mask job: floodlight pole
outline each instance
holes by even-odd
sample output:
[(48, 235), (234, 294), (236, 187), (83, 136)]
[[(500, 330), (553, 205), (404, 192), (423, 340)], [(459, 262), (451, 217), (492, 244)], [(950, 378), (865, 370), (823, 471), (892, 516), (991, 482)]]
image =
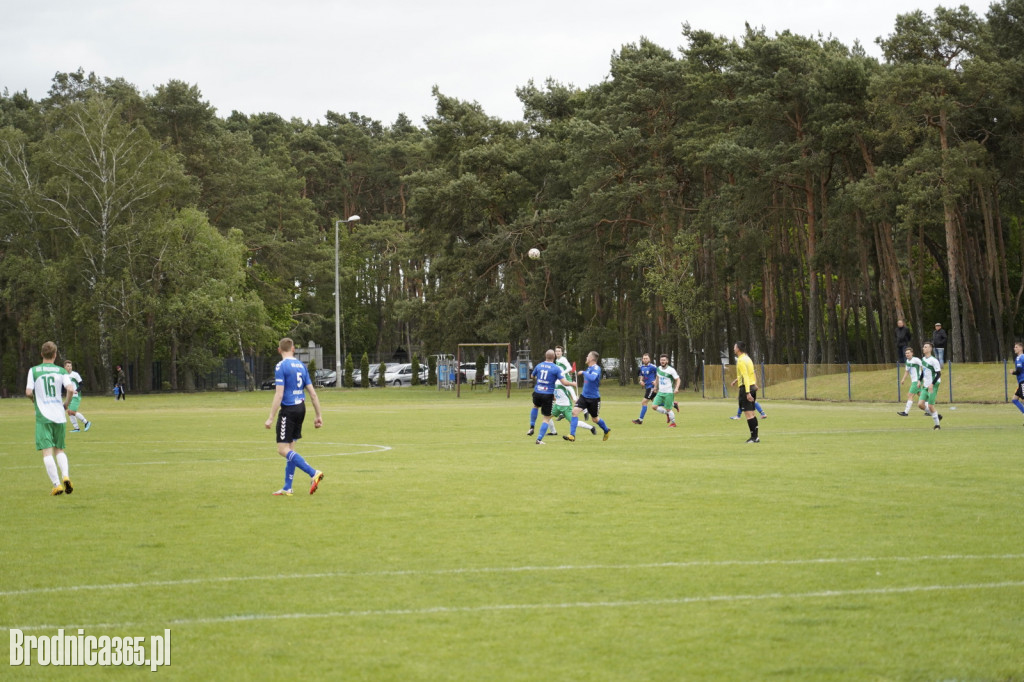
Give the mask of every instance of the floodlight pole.
[[(340, 387), (342, 383), (342, 336), (343, 320), (341, 316), (339, 278), (339, 229), (341, 224), (353, 223), (360, 220), (360, 216), (354, 215), (345, 220), (336, 220), (335, 225), (334, 277), (335, 331), (335, 338), (336, 370), (335, 387)], [(345, 349), (347, 353), (347, 341)]]

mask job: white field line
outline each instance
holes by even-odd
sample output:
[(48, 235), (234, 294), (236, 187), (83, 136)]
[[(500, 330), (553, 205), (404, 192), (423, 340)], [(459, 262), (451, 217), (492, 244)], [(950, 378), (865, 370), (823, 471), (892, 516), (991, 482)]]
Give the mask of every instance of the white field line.
[(744, 566), (761, 567), (776, 566), (831, 565), (871, 563), (897, 563), (1024, 560), (1024, 554), (1005, 554), (1001, 555), (929, 555), (914, 557), (847, 557), (777, 560), (735, 560), (668, 562), (633, 564), (601, 564), (459, 568), (428, 570), (394, 570), (359, 572), (343, 571), (252, 576), (228, 576), (170, 580), (45, 587), (0, 591), (0, 598), (25, 595), (93, 591), (110, 591), (194, 585), (273, 581), (287, 581), (306, 579), (451, 576), (485, 574), (504, 574), (546, 572), (595, 571), (603, 570), (616, 571), (691, 568), (714, 568)]
[[(274, 461), (282, 459), (279, 455), (248, 458), (203, 458), (171, 460), (157, 460), (153, 461), (104, 463), (75, 462), (73, 452), (70, 457), (74, 467), (95, 467), (100, 466), (107, 468), (114, 466), (150, 466), (241, 462)], [(368, 448), (364, 450), (345, 451), (333, 453), (318, 453), (311, 456), (317, 459), (323, 458), (378, 454), (392, 450), (391, 446), (371, 444), (319, 443), (314, 447), (337, 445), (346, 445), (351, 447)], [(198, 448), (190, 446), (181, 448), (193, 452), (221, 451), (225, 449), (221, 443), (220, 447)], [(0, 471), (7, 471), (31, 469), (37, 469), (39, 464), (22, 466), (0, 467)], [(183, 442), (174, 442), (175, 445), (182, 446)], [(266, 441), (260, 441), (260, 445), (267, 445)], [(235, 441), (233, 445), (246, 444)]]
[[(355, 610), (314, 613), (260, 614), (240, 614), (216, 617), (164, 620), (168, 626), (198, 625), (289, 620), (330, 619), (451, 614), (553, 610), (633, 608), (684, 605), (706, 603), (727, 603), (774, 600), (795, 600), (897, 595), (933, 592), (1014, 589), (1024, 587), (1024, 580), (1006, 582), (944, 585), (917, 585), (898, 587), (831, 590), (797, 593), (728, 594), (642, 600), (481, 605), (473, 606), (440, 606), (410, 609)], [(138, 628), (147, 624), (138, 622), (119, 623), (0, 626), (0, 630), (58, 630), (72, 631), (77, 628), (92, 630)]]

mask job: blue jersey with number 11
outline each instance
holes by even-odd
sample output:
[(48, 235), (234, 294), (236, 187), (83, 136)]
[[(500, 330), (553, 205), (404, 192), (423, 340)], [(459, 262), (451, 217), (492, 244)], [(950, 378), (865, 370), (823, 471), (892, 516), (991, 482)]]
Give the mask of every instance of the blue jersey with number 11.
[(563, 376), (563, 372), (562, 368), (553, 363), (545, 361), (536, 365), (532, 373), (535, 383), (534, 392), (541, 394), (553, 394), (556, 381), (560, 380)]

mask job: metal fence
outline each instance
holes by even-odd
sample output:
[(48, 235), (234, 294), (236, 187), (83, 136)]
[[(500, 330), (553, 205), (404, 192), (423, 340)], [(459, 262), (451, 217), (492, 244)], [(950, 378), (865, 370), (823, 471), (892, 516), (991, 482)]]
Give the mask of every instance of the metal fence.
[[(901, 402), (906, 400), (910, 384), (909, 377), (904, 382), (905, 364), (800, 364), (790, 365), (762, 363), (754, 367), (758, 380), (758, 399), (884, 402)], [(943, 402), (992, 403), (1008, 401), (1016, 390), (1018, 379), (1012, 374), (1013, 364), (1010, 360), (994, 363), (947, 363), (943, 366), (938, 396)], [(730, 384), (736, 377), (735, 365), (717, 365), (704, 363), (702, 375), (702, 397), (711, 399), (736, 397), (736, 388)]]

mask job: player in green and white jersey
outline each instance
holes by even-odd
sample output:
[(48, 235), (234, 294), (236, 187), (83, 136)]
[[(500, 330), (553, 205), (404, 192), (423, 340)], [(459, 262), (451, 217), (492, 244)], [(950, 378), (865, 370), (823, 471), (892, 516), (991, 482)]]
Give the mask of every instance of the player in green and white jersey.
[(82, 382), (82, 377), (78, 372), (73, 370), (73, 366), (72, 361), (68, 360), (64, 362), (64, 367), (75, 386), (75, 394), (68, 405), (67, 413), (70, 418), (71, 428), (71, 432), (77, 432), (81, 430), (78, 424), (79, 420), (84, 426), (84, 431), (88, 431), (91, 427), (91, 422), (78, 410), (82, 395), (80, 387)]
[[(36, 411), (36, 422), (35, 437), (37, 450), (42, 453), (44, 465), (52, 484), (51, 495), (72, 494), (73, 487), (69, 477), (67, 456), (64, 450), (66, 414), (68, 404), (76, 393), (74, 383), (64, 369), (54, 364), (57, 353), (57, 345), (49, 340), (41, 347), (42, 364), (29, 369), (26, 386), (26, 396), (34, 399)], [(66, 391), (65, 403), (61, 398), (61, 387)]]
[[(552, 414), (553, 420), (548, 432), (551, 435), (558, 435), (554, 428), (554, 420), (571, 419), (573, 407), (575, 404), (573, 387), (556, 382), (554, 389), (554, 403), (552, 409)], [(578, 426), (590, 430), (593, 435), (597, 435), (594, 426), (584, 421), (585, 422), (579, 422)]]
[(909, 412), (920, 393), (921, 386), (920, 380), (923, 367), (923, 363), (921, 359), (914, 356), (913, 352), (913, 348), (908, 346), (905, 350), (906, 368), (900, 383), (902, 385), (909, 376), (911, 381), (908, 397), (904, 410), (896, 413), (901, 416), (908, 416)]
[(658, 391), (653, 402), (655, 410), (666, 415), (668, 422), (668, 427), (676, 427), (675, 419), (676, 415), (673, 408), (678, 407), (674, 401), (674, 393), (678, 391), (680, 387), (681, 379), (675, 369), (668, 365), (669, 359), (665, 353), (659, 357), (659, 365), (657, 372)]
[[(571, 405), (575, 405), (578, 398), (578, 393), (576, 389), (576, 374), (571, 364), (565, 356), (563, 346), (557, 345), (554, 349), (556, 358), (555, 362), (563, 371), (564, 377), (574, 384), (566, 388), (570, 397)], [(571, 417), (571, 409), (569, 414), (564, 416), (559, 412), (553, 412), (556, 421), (565, 418), (567, 419)], [(558, 391), (556, 390), (555, 398), (555, 404), (558, 405)], [(588, 412), (584, 411), (582, 415), (585, 419), (589, 418)], [(561, 384), (556, 384), (556, 389), (561, 388)]]
[(933, 407), (937, 398), (938, 387), (941, 380), (941, 364), (932, 354), (932, 344), (927, 342), (923, 345), (922, 374), (920, 398), (918, 405), (927, 415), (932, 417), (934, 424), (933, 430), (939, 430), (942, 417)]

